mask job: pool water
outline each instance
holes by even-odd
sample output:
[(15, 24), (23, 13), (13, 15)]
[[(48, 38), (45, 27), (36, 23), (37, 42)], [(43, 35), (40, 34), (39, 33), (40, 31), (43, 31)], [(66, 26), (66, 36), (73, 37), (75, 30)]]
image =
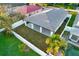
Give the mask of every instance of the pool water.
[(65, 52), (65, 56), (79, 56), (79, 48), (74, 46), (70, 44), (69, 45), (66, 51)]

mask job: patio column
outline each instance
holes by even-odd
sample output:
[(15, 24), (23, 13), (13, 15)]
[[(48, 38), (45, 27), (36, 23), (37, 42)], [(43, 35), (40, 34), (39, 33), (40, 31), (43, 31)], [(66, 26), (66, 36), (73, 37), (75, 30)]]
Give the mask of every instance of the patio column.
[(50, 36), (54, 35), (53, 34), (52, 30), (50, 33)]
[(31, 24), (31, 28), (34, 29), (34, 24)]
[(71, 39), (72, 35), (73, 34), (70, 34), (69, 39)]
[(26, 21), (24, 19), (25, 26), (27, 26)]
[(42, 33), (42, 27), (40, 27), (40, 33)]

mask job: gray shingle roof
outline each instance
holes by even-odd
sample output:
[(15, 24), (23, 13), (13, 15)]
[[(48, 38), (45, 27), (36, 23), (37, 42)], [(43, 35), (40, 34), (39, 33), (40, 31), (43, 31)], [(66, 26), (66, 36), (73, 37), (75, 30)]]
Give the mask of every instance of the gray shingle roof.
[(25, 20), (33, 23), (34, 24), (36, 24), (40, 26), (50, 30), (54, 32), (56, 31), (59, 26), (64, 20), (66, 17), (68, 13), (69, 12), (67, 12), (63, 9), (50, 9), (45, 11), (44, 11), (31, 16), (25, 18)]

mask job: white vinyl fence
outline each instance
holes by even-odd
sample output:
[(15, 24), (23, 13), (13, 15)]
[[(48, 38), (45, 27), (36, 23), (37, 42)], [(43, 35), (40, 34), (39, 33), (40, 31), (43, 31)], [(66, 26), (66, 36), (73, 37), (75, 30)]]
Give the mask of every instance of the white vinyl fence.
[(12, 23), (12, 27), (13, 29), (17, 27), (22, 25), (23, 23), (24, 25), (24, 21), (23, 20), (19, 20), (21, 21), (18, 21), (13, 24)]
[(4, 31), (5, 29), (6, 28), (2, 28), (1, 30), (0, 28), (0, 32)]
[(38, 54), (42, 56), (46, 56), (47, 54), (41, 50), (39, 49), (35, 46), (22, 37), (18, 34), (16, 32), (12, 31), (12, 32), (17, 38), (28, 46), (34, 51), (38, 53)]
[[(23, 20), (19, 20), (21, 21), (18, 21), (12, 24), (12, 27), (13, 29), (17, 27), (22, 25), (23, 23), (24, 25), (24, 21)], [(1, 28), (0, 31), (1, 32), (5, 30), (5, 28)]]

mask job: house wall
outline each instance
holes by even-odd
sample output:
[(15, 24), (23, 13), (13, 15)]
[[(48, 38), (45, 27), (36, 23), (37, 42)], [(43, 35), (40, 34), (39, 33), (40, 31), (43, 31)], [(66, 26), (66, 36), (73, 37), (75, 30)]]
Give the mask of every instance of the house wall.
[(40, 26), (34, 24), (34, 30), (35, 30), (39, 32), (40, 32), (41, 28), (40, 30)]
[(42, 33), (48, 36), (50, 36), (51, 32), (50, 30), (43, 28), (42, 29)]
[(27, 26), (32, 29), (43, 34), (47, 36), (51, 36), (53, 33), (53, 32), (45, 28), (32, 23), (28, 22), (26, 22), (26, 26)]

